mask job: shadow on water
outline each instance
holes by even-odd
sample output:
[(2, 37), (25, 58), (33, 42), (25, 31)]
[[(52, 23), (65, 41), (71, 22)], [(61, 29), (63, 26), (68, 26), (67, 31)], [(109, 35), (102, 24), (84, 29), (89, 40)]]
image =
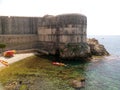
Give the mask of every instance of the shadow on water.
[(85, 64), (89, 63), (89, 59), (81, 58), (70, 58), (72, 59), (64, 58), (65, 59), (61, 58), (56, 58), (56, 56), (54, 55), (40, 55), (41, 58), (44, 58), (49, 60), (53, 62), (59, 62), (71, 65), (76, 65)]

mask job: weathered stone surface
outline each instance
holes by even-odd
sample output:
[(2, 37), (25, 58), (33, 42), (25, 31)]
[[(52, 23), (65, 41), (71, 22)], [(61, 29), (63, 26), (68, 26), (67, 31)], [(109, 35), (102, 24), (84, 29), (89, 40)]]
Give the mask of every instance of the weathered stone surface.
[(0, 43), (2, 43), (6, 44), (6, 46), (5, 50), (15, 49), (18, 50), (31, 49), (38, 47), (37, 46), (38, 40), (38, 36), (37, 36), (33, 34), (34, 35), (0, 35)]
[(38, 32), (40, 44), (39, 44), (41, 48), (48, 51), (49, 53), (54, 54), (57, 52), (55, 51), (59, 49), (60, 53), (60, 57), (64, 58), (65, 57), (73, 58), (76, 57), (86, 57), (90, 50), (89, 47), (86, 42), (86, 35), (87, 20), (86, 16), (79, 14), (62, 14), (64, 15), (52, 16), (48, 15), (43, 17), (40, 23), (39, 24)]
[(91, 53), (93, 55), (100, 56), (109, 55), (108, 51), (106, 50), (104, 46), (99, 43), (97, 39), (93, 38), (92, 39), (88, 39), (87, 42), (89, 44)]
[(0, 16), (0, 43), (3, 43), (7, 45), (7, 46), (6, 50), (13, 49), (21, 50), (26, 49), (31, 49), (36, 48), (41, 50), (39, 51), (42, 51), (47, 52), (51, 54), (55, 54), (56, 52), (56, 50), (58, 50), (60, 54), (59, 53), (60, 57), (67, 58), (82, 57), (88, 57), (91, 55), (106, 55), (109, 53), (105, 50), (104, 46), (99, 44), (97, 40), (88, 41), (88, 44), (87, 41), (87, 34), (86, 30), (87, 26), (87, 17), (83, 15), (79, 14), (61, 14), (63, 15), (54, 16), (50, 15), (46, 15), (43, 17), (27, 17), (9, 16), (11, 17), (5, 16)]
[(74, 44), (68, 44), (64, 45), (60, 50), (62, 51), (60, 51), (61, 57), (66, 58), (64, 57), (70, 58), (74, 58), (78, 57), (76, 58), (82, 57), (80, 58), (85, 58), (89, 57), (90, 53), (90, 48), (87, 43), (84, 43), (82, 42), (80, 43), (72, 45)]
[(71, 85), (75, 88), (77, 89), (81, 89), (81, 88), (85, 87), (85, 79), (83, 80), (75, 80), (71, 81)]
[(41, 17), (37, 18), (39, 17), (25, 17), (11, 16), (10, 17), (6, 16), (0, 16), (0, 34), (5, 35), (10, 34), (14, 35), (12, 34), (37, 34), (38, 22), (38, 21), (40, 18)]

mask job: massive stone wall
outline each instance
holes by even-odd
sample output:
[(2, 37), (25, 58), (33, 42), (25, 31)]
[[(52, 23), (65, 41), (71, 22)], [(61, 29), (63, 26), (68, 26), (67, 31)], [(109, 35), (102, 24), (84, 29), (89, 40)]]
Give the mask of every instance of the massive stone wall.
[[(77, 27), (73, 27), (70, 25), (66, 26), (68, 27), (64, 27), (62, 28), (60, 27), (59, 35), (60, 39), (60, 43), (73, 43), (86, 42), (86, 30), (84, 30), (82, 29), (81, 31), (81, 25)], [(39, 41), (42, 41), (55, 42), (56, 37), (55, 33), (56, 35), (56, 29), (55, 28), (51, 29), (53, 28), (40, 27), (38, 31), (39, 37)]]
[(8, 25), (9, 21), (9, 18), (6, 16), (1, 16), (0, 19), (0, 34), (5, 34), (6, 32), (6, 35), (9, 31), (8, 29), (9, 27), (9, 23)]
[(38, 20), (39, 22), (41, 18), (39, 17), (40, 18), (36, 17), (20, 17), (10, 16), (12, 17), (4, 16), (0, 16), (0, 43), (3, 43), (7, 45), (6, 50), (13, 49), (18, 49), (16, 50), (23, 49), (28, 49), (37, 48), (38, 36), (37, 37), (38, 24)]
[[(5, 16), (0, 16), (0, 43), (5, 43), (7, 46), (6, 50), (13, 49), (29, 49), (38, 48), (38, 49), (46, 51), (52, 54), (56, 54), (56, 50), (62, 50), (62, 52), (61, 56), (67, 57), (70, 56), (78, 56), (84, 53), (85, 54), (89, 52), (89, 50), (87, 49), (81, 50), (84, 46), (88, 48), (87, 44), (86, 43), (86, 37), (87, 20), (86, 16), (79, 14), (65, 14), (63, 15), (54, 16), (50, 15), (47, 15), (43, 17), (27, 17), (9, 16), (11, 17)], [(72, 47), (70, 48), (68, 47), (67, 49), (66, 47), (70, 45)], [(75, 51), (76, 50), (78, 51), (74, 52), (72, 52)], [(73, 51), (71, 51), (70, 50), (73, 50)], [(81, 52), (82, 51), (84, 52)]]
[(38, 36), (36, 35), (32, 35), (28, 34), (30, 35), (0, 35), (0, 44), (1, 42), (7, 45), (8, 46), (4, 49), (7, 50), (14, 49), (18, 50), (31, 49), (38, 47), (37, 46), (38, 40)]
[(40, 18), (41, 17), (37, 18), (39, 17), (20, 17), (10, 16), (12, 17), (4, 16), (0, 16), (0, 34), (4, 35), (2, 34), (6, 35), (4, 34), (37, 34), (38, 21)]
[[(41, 23), (39, 23), (38, 33), (39, 37), (39, 42), (40, 48), (49, 52), (50, 53), (55, 54), (57, 49), (61, 50), (64, 55), (66, 58), (69, 54), (70, 58), (71, 56), (75, 56), (75, 55), (79, 56), (83, 53), (84, 53), (85, 56), (85, 53), (89, 53), (89, 48), (86, 42), (87, 36), (86, 37), (87, 20), (86, 16), (78, 14), (66, 14), (64, 15), (60, 15), (53, 17), (55, 16), (46, 16), (42, 18)], [(65, 49), (68, 45), (68, 43), (73, 51), (68, 50), (69, 49)], [(84, 45), (87, 49), (82, 50), (79, 49), (83, 47)], [(72, 52), (75, 51), (75, 48), (77, 48), (76, 53)], [(67, 50), (66, 53), (65, 52), (64, 54), (64, 50)], [(62, 54), (60, 55), (63, 56)], [(74, 47), (74, 51), (73, 49)], [(83, 46), (80, 46), (81, 45)], [(78, 50), (80, 51), (77, 51)], [(66, 57), (65, 55), (66, 54)]]

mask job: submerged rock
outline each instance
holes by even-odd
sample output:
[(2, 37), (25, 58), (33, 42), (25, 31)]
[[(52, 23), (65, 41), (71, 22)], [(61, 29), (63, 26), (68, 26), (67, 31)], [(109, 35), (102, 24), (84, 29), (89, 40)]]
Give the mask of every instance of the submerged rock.
[(104, 45), (100, 44), (97, 39), (93, 38), (92, 39), (88, 39), (87, 42), (90, 47), (91, 55), (100, 56), (104, 56), (109, 55), (108, 51), (105, 49)]
[(71, 83), (72, 86), (77, 89), (84, 88), (85, 86), (85, 79), (80, 79), (82, 80), (73, 80)]

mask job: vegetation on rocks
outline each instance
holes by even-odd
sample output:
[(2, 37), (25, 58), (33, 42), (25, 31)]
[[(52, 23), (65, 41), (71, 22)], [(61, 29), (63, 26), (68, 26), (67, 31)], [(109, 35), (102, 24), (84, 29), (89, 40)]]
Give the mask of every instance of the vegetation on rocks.
[[(61, 55), (63, 58), (66, 57), (68, 58), (74, 57), (74, 58), (79, 57), (80, 58), (81, 57), (85, 58), (84, 57), (86, 58), (89, 57), (90, 49), (87, 43), (82, 42), (74, 45), (69, 43), (67, 44), (66, 44), (64, 48), (59, 51), (61, 51)], [(73, 58), (72, 58), (72, 59), (73, 59)]]
[(81, 58), (85, 58), (86, 60), (90, 58), (92, 56), (104, 56), (109, 55), (108, 51), (105, 49), (104, 45), (100, 44), (97, 39), (93, 38), (92, 39), (88, 39), (87, 42), (88, 43), (81, 42), (77, 44), (74, 45), (69, 43), (65, 45), (65, 47), (64, 48), (60, 50), (60, 53), (63, 58), (66, 57), (69, 59), (73, 58), (71, 59), (75, 58), (74, 59), (77, 57)]
[(0, 80), (3, 85), (5, 88), (5, 90), (74, 90), (74, 88), (70, 86), (71, 84), (70, 82), (73, 80), (79, 80), (83, 78), (84, 78), (84, 72), (83, 74), (84, 66), (83, 64), (82, 64), (78, 66), (71, 66), (70, 64), (64, 67), (60, 66), (56, 66), (52, 65), (52, 61), (51, 60), (36, 56), (31, 56), (33, 57), (30, 57), (15, 63), (5, 68), (0, 71)]
[(3, 51), (3, 49), (7, 46), (5, 44), (1, 43), (0, 42), (0, 48), (2, 53)]

